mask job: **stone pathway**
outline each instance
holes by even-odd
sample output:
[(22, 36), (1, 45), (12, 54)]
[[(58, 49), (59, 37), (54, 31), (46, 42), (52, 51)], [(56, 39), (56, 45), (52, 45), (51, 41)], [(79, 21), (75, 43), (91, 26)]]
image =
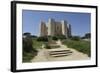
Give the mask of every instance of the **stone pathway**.
[[(57, 45), (60, 45), (60, 48), (50, 49), (39, 49), (38, 54), (39, 55), (35, 56), (36, 57), (31, 60), (33, 62), (37, 62), (50, 61), (61, 61), (74, 60), (86, 60), (90, 59), (87, 55), (77, 51), (77, 50), (70, 48), (69, 48), (62, 44), (61, 43), (60, 41), (57, 41)], [(48, 51), (55, 51), (56, 50), (70, 50), (72, 53), (71, 54), (67, 56), (57, 57), (53, 57), (48, 54)]]

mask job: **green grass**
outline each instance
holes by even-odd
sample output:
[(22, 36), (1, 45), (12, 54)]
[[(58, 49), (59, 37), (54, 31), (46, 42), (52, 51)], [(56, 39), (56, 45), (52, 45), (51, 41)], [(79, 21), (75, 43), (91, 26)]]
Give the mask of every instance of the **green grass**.
[(23, 60), (24, 64), (26, 62), (31, 62), (32, 59), (36, 56), (37, 52), (22, 52), (24, 53), (23, 56)]
[(22, 60), (24, 63), (27, 62), (31, 62), (32, 59), (36, 56), (38, 52), (36, 48), (37, 47), (32, 46), (35, 45), (32, 40), (31, 38), (26, 39), (28, 38), (24, 39), (22, 40), (24, 40), (23, 43), (23, 56)]
[(42, 44), (46, 43), (42, 41), (38, 41), (35, 39), (33, 39), (33, 47), (37, 49), (41, 49), (42, 48)]
[(90, 48), (90, 42), (88, 41), (78, 40), (80, 41), (70, 40), (67, 40), (63, 41), (63, 44), (67, 45), (70, 49), (71, 48), (78, 50), (78, 51), (86, 54), (90, 57), (91, 55), (91, 48), (90, 50), (91, 46)]

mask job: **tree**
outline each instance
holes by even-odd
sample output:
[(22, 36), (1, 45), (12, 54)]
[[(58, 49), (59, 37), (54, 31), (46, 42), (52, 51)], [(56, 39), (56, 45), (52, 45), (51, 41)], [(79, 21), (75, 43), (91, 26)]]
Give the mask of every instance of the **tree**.
[(90, 33), (86, 33), (85, 36), (85, 38), (91, 38), (91, 34)]
[(23, 33), (23, 35), (26, 39), (26, 37), (30, 37), (31, 35), (32, 34), (28, 32), (24, 32), (26, 33)]
[(37, 36), (33, 35), (30, 36), (33, 38), (37, 38)]
[(91, 34), (90, 33), (86, 33), (82, 38), (82, 39), (86, 39), (91, 38)]

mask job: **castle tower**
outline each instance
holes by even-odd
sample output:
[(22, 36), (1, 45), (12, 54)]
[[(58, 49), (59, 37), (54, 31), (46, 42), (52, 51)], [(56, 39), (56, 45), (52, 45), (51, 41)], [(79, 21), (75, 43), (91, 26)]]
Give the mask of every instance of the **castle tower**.
[(72, 25), (68, 24), (68, 37), (69, 37), (73, 36), (71, 34), (71, 26)]
[(40, 26), (40, 36), (47, 36), (47, 28), (45, 22), (41, 21)]
[(47, 36), (47, 35), (51, 36), (64, 35), (67, 37), (71, 37), (72, 36), (71, 33), (71, 25), (69, 24), (64, 20), (60, 21), (61, 22), (56, 21), (53, 19), (49, 19), (48, 24), (47, 22), (47, 26), (46, 27), (46, 23), (42, 21), (41, 20), (40, 29), (40, 36)]
[(66, 35), (64, 36), (68, 37), (68, 33), (67, 29), (68, 31), (67, 26), (67, 22), (63, 20), (61, 21), (62, 25), (62, 35)]
[(55, 26), (55, 21), (53, 19), (49, 19), (48, 26), (48, 35), (53, 36), (55, 35), (55, 28), (54, 30)]

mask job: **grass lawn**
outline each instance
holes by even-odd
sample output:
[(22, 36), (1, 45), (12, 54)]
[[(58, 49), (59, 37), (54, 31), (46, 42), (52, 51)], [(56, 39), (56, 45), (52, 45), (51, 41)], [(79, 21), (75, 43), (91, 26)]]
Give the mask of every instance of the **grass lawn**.
[(46, 43), (42, 41), (38, 41), (35, 39), (33, 39), (33, 47), (37, 49), (42, 49), (42, 45)]
[[(44, 44), (46, 49), (51, 48), (49, 49), (55, 48), (59, 48), (61, 46), (57, 45), (53, 45), (56, 44), (54, 43), (56, 42), (50, 39), (49, 40), (48, 42), (41, 41), (37, 41), (36, 37), (34, 40), (33, 38), (33, 47), (37, 49), (42, 49), (42, 45)], [(52, 45), (50, 44), (54, 44)]]
[(32, 53), (28, 53), (24, 52), (23, 58), (23, 62), (30, 62), (31, 60), (34, 56), (33, 57)]
[(90, 57), (91, 56), (91, 52), (90, 41), (79, 40), (79, 41), (72, 40), (68, 39), (70, 40), (64, 40), (62, 43), (66, 45), (70, 48), (72, 48), (78, 50), (78, 51), (86, 54)]

